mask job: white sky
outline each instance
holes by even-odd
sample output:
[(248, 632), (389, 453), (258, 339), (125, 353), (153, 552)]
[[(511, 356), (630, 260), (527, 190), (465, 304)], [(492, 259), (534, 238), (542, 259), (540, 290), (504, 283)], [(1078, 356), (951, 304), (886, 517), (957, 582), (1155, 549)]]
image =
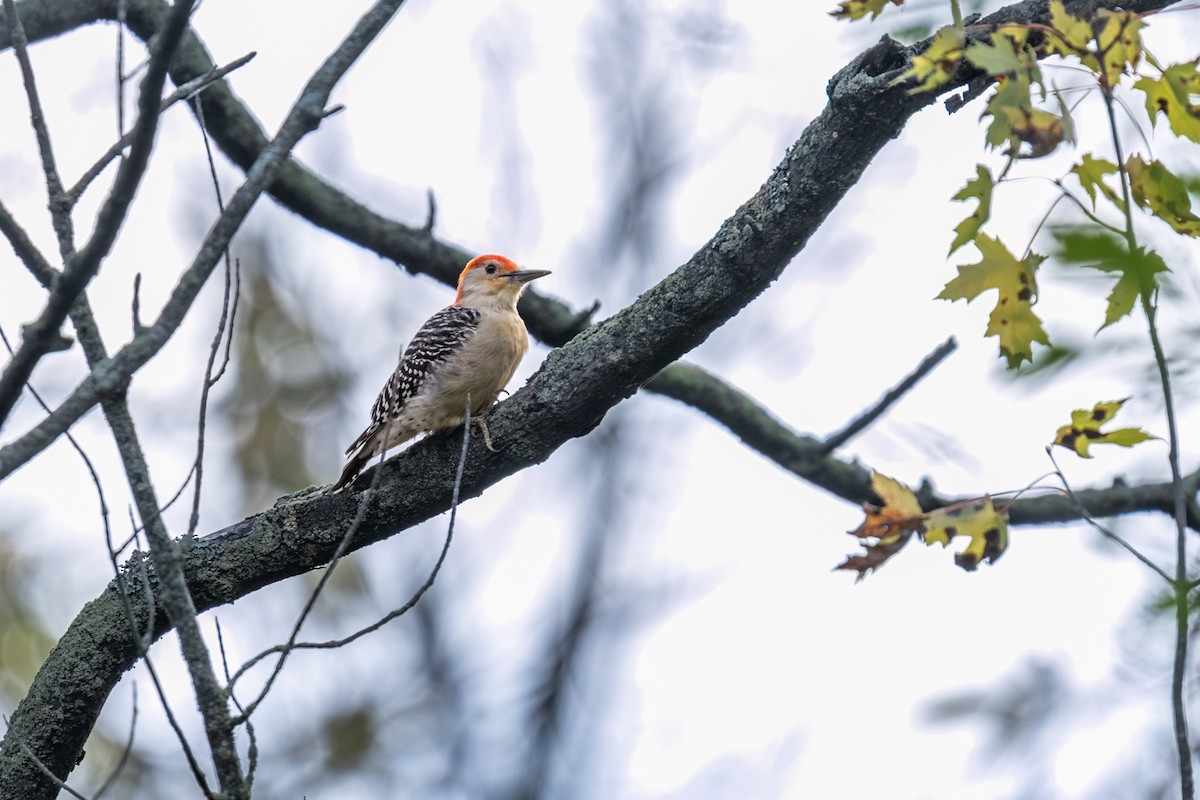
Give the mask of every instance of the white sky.
[[(766, 771), (789, 765), (773, 793), (786, 797), (991, 798), (1013, 790), (1012, 772), (982, 770), (974, 728), (926, 724), (922, 711), (929, 700), (999, 681), (1034, 658), (1062, 665), (1082, 693), (1113, 694), (1114, 634), (1135, 621), (1149, 585), (1145, 568), (1077, 526), (1013, 530), (1011, 549), (999, 564), (967, 575), (953, 566), (951, 554), (915, 545), (862, 585), (830, 570), (850, 549), (860, 511), (802, 484), (696, 413), (657, 397), (632, 398), (673, 435), (651, 449), (663, 472), (641, 524), (652, 574), (693, 576), (706, 590), (643, 629), (614, 663), (623, 795), (676, 797), (697, 789), (697, 776), (730, 755)], [(746, 389), (793, 427), (818, 434), (835, 430), (870, 404), (951, 332), (960, 338), (960, 351), (845, 452), (914, 485), (929, 475), (949, 494), (1019, 489), (1050, 468), (1042, 449), (1072, 408), (1129, 395), (1143, 384), (1125, 360), (1116, 369), (1080, 371), (1036, 389), (1004, 378), (985, 328), (988, 302), (949, 304), (932, 300), (970, 250), (945, 263), (952, 228), (970, 209), (947, 201), (982, 159), (976, 105), (952, 118), (937, 106), (919, 115), (883, 153), (777, 284), (695, 353), (693, 358)], [(401, 221), (423, 222), (426, 187), (437, 192), (440, 236), (474, 250), (503, 252), (556, 272), (541, 287), (581, 309), (594, 299), (579, 276), (605, 268), (585, 256), (601, 215), (597, 111), (586, 98), (583, 26), (599, 12), (591, 5), (563, 3), (437, 3), (412, 0), (334, 95), (348, 107), (300, 145), (299, 155), (334, 183)], [(673, 230), (655, 275), (680, 264), (761, 183), (806, 122), (822, 108), (827, 77), (878, 35), (830, 20), (823, 4), (756, 1), (728, 6), (740, 36), (730, 64), (704, 83), (681, 69), (670, 89), (688, 115), (687, 176), (669, 197)], [(156, 309), (199, 238), (185, 216), (209, 200), (181, 195), (203, 185), (203, 151), (192, 119), (179, 109), (166, 116), (152, 171), (118, 248), (91, 293), (112, 349), (127, 337), (131, 275), (143, 272), (143, 306)], [(527, 498), (533, 471), (464, 506), (452, 561), (477, 548), (495, 560), (444, 574), (438, 588), (468, 593), (487, 612), (480, 623), (500, 638), (536, 605), (540, 586), (562, 579), (554, 538), (573, 533), (568, 502), (540, 509)], [(259, 56), (233, 78), (234, 88), (269, 130), (274, 130), (306, 78), (366, 4), (206, 1), (194, 23), (220, 64), (255, 49)], [(407, 330), (358, 348), (355, 327), (340, 325), (382, 294), (417, 318), (444, 302), (445, 290), (301, 224), (282, 232), (322, 328), (341, 334), (362, 379), (356, 390), (364, 415)], [(41, 534), (18, 543), (29, 555), (74, 557), (65, 567), (71, 589), (34, 587), (52, 625), (62, 626), (108, 579), (87, 478), (63, 445), (5, 482), (3, 505)], [(98, 26), (32, 51), (64, 174), (77, 175), (110, 141), (112, 28)], [(1121, 741), (1167, 722), (1166, 650), (1154, 657), (1165, 677), (1111, 718), (1085, 714), (1053, 744), (1052, 775), (1059, 797), (1096, 792), (1107, 765), (1122, 767)], [(501, 209), (492, 138), (496, 105), (480, 75), (483, 47), (513, 65), (512, 116), (523, 140), (532, 190)], [(20, 113), (0, 128), (0, 197), (54, 253), (29, 132)], [(159, 357), (138, 380), (134, 411), (162, 421), (162, 402), (198, 374), (183, 356), (209, 337), (214, 294), (181, 331), (175, 357)], [(1050, 329), (1089, 333), (1102, 317), (1103, 293), (1070, 289), (1048, 269), (1038, 310)], [(1117, 475), (1165, 474), (1165, 445), (1153, 442), (1133, 452), (1098, 452), (1094, 463), (1059, 457), (1078, 486)], [(994, 230), (1024, 245), (1051, 191), (1029, 182), (999, 192)], [(10, 336), (40, 303), (40, 290), (0, 247), (0, 322)], [(154, 444), (152, 462), (164, 488), (186, 472), (191, 423)], [(36, 375), (47, 394), (60, 398), (76, 381), (78, 353), (55, 356)], [(1156, 554), (1169, 551), (1169, 525), (1141, 517), (1124, 527)], [(1126, 423), (1164, 432), (1155, 398), (1138, 394), (1121, 413)], [(24, 107), (13, 58), (0, 57), (0, 108)], [(72, 506), (44, 496), (40, 487), (57, 471), (70, 475), (84, 500)], [(79, 430), (101, 464), (115, 465), (103, 426), (91, 418)], [(3, 432), (9, 440), (39, 418), (25, 402)], [(609, 314), (642, 289), (621, 284), (603, 299)], [(256, 222), (286, 225), (290, 216), (262, 201)], [(527, 506), (521, 528), (498, 533), (515, 504)], [(650, 15), (677, 13), (693, 3), (645, 4)], [(211, 501), (203, 530), (231, 523)], [(532, 350), (516, 385), (535, 369), (546, 350)], [(1177, 272), (1196, 268), (1195, 248), (1184, 250)], [(425, 554), (441, 539), (437, 526), (419, 540)], [(1161, 51), (1172, 60), (1192, 55), (1166, 40)], [(1130, 338), (1144, 335), (1137, 319), (1119, 325)], [(1195, 440), (1196, 418), (1184, 419), (1184, 441)], [(145, 724), (158, 724), (143, 692)], [(355, 419), (338, 438), (352, 438), (362, 420)], [(1184, 18), (1154, 20), (1156, 31)]]

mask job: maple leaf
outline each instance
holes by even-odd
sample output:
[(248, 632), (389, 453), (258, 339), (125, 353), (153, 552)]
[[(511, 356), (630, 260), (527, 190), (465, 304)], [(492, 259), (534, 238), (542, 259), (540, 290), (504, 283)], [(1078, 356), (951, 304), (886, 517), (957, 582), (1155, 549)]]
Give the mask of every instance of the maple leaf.
[(837, 19), (857, 20), (870, 13), (872, 21), (879, 16), (889, 2), (897, 6), (901, 6), (905, 0), (846, 0), (838, 4), (839, 8), (829, 14)]
[(979, 204), (975, 212), (958, 224), (955, 228), (955, 237), (950, 246), (949, 255), (974, 238), (990, 217), (993, 190), (995, 185), (989, 169), (978, 163), (976, 177), (968, 181), (951, 199), (957, 201), (978, 200)]
[(966, 38), (963, 29), (953, 26), (945, 26), (936, 32), (931, 43), (922, 54), (913, 56), (910, 67), (892, 81), (893, 86), (911, 79), (918, 82), (916, 86), (908, 90), (908, 94), (916, 94), (934, 89), (949, 81), (953, 75), (963, 55)]
[(1161, 78), (1142, 77), (1133, 86), (1146, 94), (1146, 108), (1153, 125), (1157, 120), (1159, 111), (1166, 115), (1172, 131), (1178, 136), (1187, 138), (1200, 144), (1200, 106), (1192, 102), (1191, 97), (1200, 94), (1199, 60), (1172, 65), (1162, 71)]
[[(1022, 109), (1007, 107), (1002, 110), (1007, 117), (1010, 142), (1010, 147), (1008, 153), (1024, 159), (1040, 158), (1052, 152), (1067, 138), (1062, 118), (1044, 109)], [(1029, 149), (1020, 149), (1016, 142), (1022, 142), (1029, 145)]]
[(1139, 155), (1132, 155), (1125, 164), (1134, 200), (1139, 207), (1148, 209), (1178, 232), (1190, 236), (1200, 236), (1200, 219), (1191, 210), (1191, 202), (1187, 187), (1181, 179), (1172, 173), (1160, 162), (1156, 160), (1147, 163)]
[[(992, 148), (1008, 143), (1008, 153), (1020, 158), (1035, 158), (1050, 154), (1063, 140), (1074, 140), (1074, 130), (1060, 96), (1059, 103), (1065, 114), (1060, 116), (1033, 106), (1031, 94), (1033, 82), (1041, 82), (1038, 73), (1021, 73), (1014, 76), (1000, 76), (996, 90), (989, 99), (980, 117), (992, 116), (992, 120), (985, 134), (985, 141)], [(1022, 143), (1027, 144), (1029, 148), (1022, 150)]]
[(1091, 26), (1084, 20), (1070, 14), (1061, 0), (1051, 0), (1050, 4), (1052, 33), (1047, 35), (1047, 48), (1052, 54), (1080, 56), (1086, 52), (1087, 46), (1093, 35)]
[(1040, 73), (1034, 52), (1026, 45), (1029, 28), (1014, 26), (1004, 26), (992, 34), (988, 42), (974, 41), (966, 48), (965, 57), (975, 66), (992, 76), (1027, 74), (1036, 82), (1040, 82)]
[(1032, 360), (1032, 343), (1050, 344), (1040, 320), (1031, 310), (1038, 291), (1034, 274), (1045, 257), (1031, 253), (1021, 260), (1016, 259), (1002, 242), (985, 234), (979, 234), (974, 241), (982, 256), (980, 263), (958, 266), (958, 276), (948, 282), (937, 299), (972, 301), (985, 290), (998, 289), (998, 301), (991, 314), (985, 336), (998, 336), (1001, 352), (1006, 358), (1010, 368), (1015, 368), (1025, 360)]
[(872, 475), (872, 488), (884, 504), (879, 507), (864, 502), (865, 519), (858, 529), (848, 532), (862, 541), (864, 549), (862, 553), (849, 556), (834, 569), (857, 571), (856, 583), (871, 572), (877, 570), (908, 543), (914, 533), (921, 535), (928, 546), (938, 542), (947, 547), (955, 537), (964, 536), (970, 540), (966, 549), (955, 556), (955, 564), (968, 571), (973, 571), (981, 561), (995, 562), (1008, 547), (1007, 512), (995, 507), (988, 496), (924, 512), (913, 492), (903, 484), (876, 471)]
[(1100, 427), (1113, 419), (1121, 407), (1129, 398), (1123, 400), (1097, 403), (1091, 410), (1079, 409), (1072, 411), (1070, 424), (1062, 426), (1058, 429), (1053, 443), (1074, 451), (1083, 458), (1091, 458), (1088, 448), (1091, 444), (1110, 443), (1125, 447), (1131, 447), (1141, 442), (1157, 438), (1139, 428), (1125, 428), (1104, 432), (1100, 431)]
[(1158, 287), (1157, 274), (1168, 271), (1166, 264), (1156, 252), (1139, 248), (1130, 251), (1123, 240), (1106, 232), (1100, 232), (1090, 228), (1076, 228), (1065, 227), (1054, 229), (1053, 234), (1059, 245), (1054, 257), (1066, 264), (1072, 264), (1120, 275), (1109, 296), (1105, 320), (1100, 330), (1104, 329), (1130, 313), (1140, 296), (1149, 301)]
[(1124, 209), (1124, 203), (1112, 188), (1103, 182), (1104, 176), (1119, 173), (1117, 165), (1104, 159), (1096, 159), (1089, 153), (1085, 153), (1081, 162), (1073, 166), (1069, 171), (1077, 176), (1081, 186), (1088, 195), (1092, 202), (1094, 211), (1097, 191), (1119, 208)]
[(923, 538), (928, 546), (938, 542), (947, 547), (955, 537), (964, 536), (969, 539), (969, 544), (963, 551), (955, 555), (955, 564), (967, 571), (974, 571), (982, 560), (992, 564), (1001, 557), (1008, 546), (1007, 512), (996, 508), (990, 496), (934, 510), (926, 515), (922, 530)]
[[(1067, 12), (1061, 0), (1051, 0), (1051, 30), (1046, 37), (1046, 49), (1049, 53), (1079, 58), (1084, 65), (1102, 76), (1103, 84), (1109, 87), (1114, 86), (1127, 69), (1135, 70), (1142, 57), (1141, 29), (1146, 25), (1139, 14), (1122, 10), (1099, 9), (1091, 21), (1076, 17)], [(1096, 47), (1088, 47), (1094, 39)]]
[(896, 480), (878, 472), (872, 472), (872, 489), (884, 504), (880, 507), (864, 502), (865, 520), (858, 528), (847, 533), (863, 541), (864, 553), (856, 555), (850, 555), (834, 569), (858, 571), (856, 582), (861, 580), (870, 572), (876, 570), (907, 544), (913, 533), (919, 529), (922, 523), (923, 510), (912, 491)]
[(1114, 86), (1128, 67), (1135, 70), (1141, 58), (1142, 48), (1140, 32), (1145, 25), (1140, 15), (1129, 11), (1100, 9), (1096, 13), (1096, 40), (1103, 63), (1104, 73), (1108, 86)]

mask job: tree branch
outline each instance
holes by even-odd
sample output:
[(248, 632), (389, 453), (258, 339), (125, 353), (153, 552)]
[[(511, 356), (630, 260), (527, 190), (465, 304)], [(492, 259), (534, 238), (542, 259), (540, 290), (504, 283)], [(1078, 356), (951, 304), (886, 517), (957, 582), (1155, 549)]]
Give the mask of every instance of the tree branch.
[[(225, 211), (209, 231), (192, 263), (180, 278), (156, 321), (142, 331), (110, 358), (96, 367), (56, 410), (30, 431), (0, 450), (0, 480), (38, 454), (106, 395), (118, 389), (163, 347), (180, 324), (238, 228), (260, 195), (271, 183), (282, 168), (288, 153), (302, 137), (316, 128), (325, 116), (325, 104), (335, 82), (329, 73), (332, 69), (347, 69), (352, 61), (339, 50), (322, 67), (306, 87), (276, 137), (259, 154), (245, 181), (233, 195)], [(353, 36), (346, 41), (360, 47), (366, 44)], [(404, 0), (390, 0), (388, 7), (401, 5)]]
[[(474, 497), (504, 477), (546, 459), (567, 440), (588, 434), (610, 409), (706, 338), (773, 282), (859, 177), (877, 152), (901, 131), (908, 118), (936, 99), (931, 96), (913, 96), (890, 83), (910, 53), (886, 37), (834, 76), (829, 85), (829, 104), (811, 123), (767, 181), (691, 259), (616, 315), (583, 331), (549, 356), (527, 385), (495, 409), (489, 421), (494, 436), (505, 445), (499, 454), (478, 448), (467, 458), (462, 497)], [(198, 611), (227, 603), (267, 585), (320, 566), (333, 554), (358, 506), (352, 491), (331, 495), (311, 490), (281, 499), (270, 509), (198, 541), (186, 554), (186, 571)], [(113, 685), (136, 658), (112, 585), (81, 612), (47, 659), (12, 720), (39, 751), (53, 753), (56, 774), (67, 774)], [(456, 461), (456, 436), (430, 436), (382, 466), (380, 490), (351, 546), (357, 550), (449, 509)], [(17, 799), (51, 797), (52, 788), (7, 746), (0, 750), (0, 781)], [(1035, 498), (1013, 507), (1013, 522), (1028, 522), (1034, 511), (1074, 520), (1079, 512), (1063, 498)], [(862, 468), (820, 458), (805, 469), (817, 477), (840, 471), (851, 481)], [(1006, 10), (1008, 19), (1047, 17), (1045, 3), (1028, 0)], [(159, 635), (168, 629), (161, 616), (154, 621)], [(856, 499), (870, 497), (865, 478)], [(1158, 7), (1166, 3), (1134, 2), (1135, 7)], [(205, 103), (219, 92), (219, 84), (204, 95)]]
[[(48, 352), (76, 299), (96, 273), (114, 243), (148, 163), (159, 119), (158, 108), (165, 80), (168, 63), (185, 30), (194, 0), (178, 0), (167, 15), (161, 33), (150, 46), (150, 61), (139, 92), (139, 117), (135, 127), (129, 156), (120, 166), (110, 191), (98, 213), (93, 233), (86, 245), (67, 263), (39, 317), (25, 329), (20, 347), (0, 375), (0, 427), (4, 423), (38, 361)], [(16, 42), (24, 37), (20, 23), (10, 23), (12, 40)], [(23, 12), (25, 3), (21, 7), (14, 17)], [(51, 198), (52, 204), (60, 198)]]
[(858, 416), (843, 428), (826, 438), (822, 446), (823, 455), (833, 452), (871, 425), (936, 367), (958, 347), (956, 341), (952, 335), (933, 351), (908, 375), (899, 383), (893, 387), (872, 407)]
[[(169, 536), (158, 512), (158, 506), (143, 455), (125, 404), (105, 399), (105, 409), (125, 465), (144, 526), (152, 541), (151, 555), (160, 583), (158, 589), (169, 624), (180, 631), (181, 645), (202, 714), (224, 796), (232, 798), (248, 797), (240, 767), (225, 696), (213, 673), (208, 651), (197, 625), (195, 609), (183, 573), (180, 548)], [(241, 196), (242, 217), (270, 178), (269, 167), (263, 167), (261, 161), (278, 168), (283, 156), (306, 133), (315, 129), (324, 116), (325, 105), (334, 86), (403, 4), (405, 0), (381, 0), (362, 19), (311, 79), (282, 126), (279, 136), (265, 150), (230, 204), (231, 211)], [(228, 217), (225, 213), (205, 243), (210, 245), (214, 234)], [(236, 229), (236, 224), (229, 227), (225, 243)], [(257, 179), (257, 191), (246, 191)], [(103, 358), (102, 349), (89, 355)]]

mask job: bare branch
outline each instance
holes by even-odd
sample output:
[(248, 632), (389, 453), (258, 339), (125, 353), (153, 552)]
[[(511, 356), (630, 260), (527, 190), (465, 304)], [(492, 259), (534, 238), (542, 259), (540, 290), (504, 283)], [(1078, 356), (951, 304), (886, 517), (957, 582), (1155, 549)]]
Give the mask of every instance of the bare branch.
[[(97, 271), (113, 244), (147, 166), (158, 123), (157, 106), (162, 93), (168, 62), (185, 29), (193, 0), (179, 0), (172, 8), (161, 33), (150, 47), (151, 59), (139, 93), (139, 115), (129, 157), (122, 162), (110, 191), (98, 213), (92, 236), (86, 245), (68, 261), (42, 312), (30, 326), (17, 351), (0, 375), (0, 427), (6, 420), (34, 367), (46, 352), (77, 298)], [(24, 31), (14, 14), (8, 29), (14, 42), (24, 39)]]
[[(246, 180), (233, 195), (226, 210), (210, 230), (188, 269), (183, 273), (157, 320), (110, 358), (95, 367), (89, 375), (53, 413), (16, 441), (0, 449), (0, 480), (40, 452), (104, 396), (126, 383), (133, 374), (162, 348), (178, 327), (239, 226), (260, 195), (282, 169), (287, 154), (301, 138), (319, 125), (332, 88), (370, 41), (357, 29), (322, 66), (307, 85), (273, 140), (260, 153)], [(363, 19), (375, 24), (383, 13), (394, 14), (405, 0), (390, 0), (377, 4)]]
[(370, 500), (382, 473), (382, 469), (376, 469), (369, 487), (363, 494), (355, 517), (296, 622), (287, 642), (261, 652), (242, 665), (228, 682), (230, 693), (238, 679), (257, 663), (272, 654), (280, 655), (269, 678), (257, 698), (247, 706), (238, 722), (249, 721), (249, 717), (265, 698), (290, 652), (299, 649), (334, 649), (342, 647), (377, 630), (411, 610), (433, 585), (447, 556), (452, 540), (471, 430), (471, 400), (468, 392), (464, 417), (463, 438), (454, 480), (447, 533), (442, 549), (428, 577), (406, 603), (376, 621), (343, 638), (321, 642), (296, 642), (300, 629), (337, 564), (345, 553), (364, 518)]
[(862, 414), (842, 429), (828, 437), (822, 445), (822, 454), (829, 454), (858, 434), (880, 417), (957, 348), (957, 341), (951, 336), (933, 351), (907, 376), (898, 384), (887, 392), (872, 408)]
[[(160, 114), (182, 100), (189, 100), (208, 87), (251, 61), (257, 54), (252, 52), (221, 67), (215, 66), (208, 72), (191, 80), (180, 86), (160, 103)], [(125, 134), (115, 143), (83, 174), (72, 188), (65, 193), (71, 205), (75, 205), (89, 185), (95, 180), (111, 162), (117, 159), (129, 146), (134, 135), (132, 131)]]
[(132, 752), (135, 736), (138, 713), (137, 690), (137, 683), (132, 683), (132, 710), (128, 736), (120, 758), (111, 773), (94, 795), (93, 800), (100, 800), (117, 780), (124, 769)]
[[(57, 168), (50, 137), (37, 88), (33, 68), (28, 54), (25, 33), (13, 0), (3, 0), (5, 16), (12, 33), (13, 46), (20, 68), (46, 185), (53, 226), (61, 246), (67, 242), (73, 241), (73, 227), (68, 207), (63, 201), (63, 189)], [(0, 422), (4, 416), (0, 413)]]
[(1046, 453), (1054, 468), (1054, 475), (1058, 477), (1068, 495), (1080, 510), (1081, 517), (1090, 525), (1104, 536), (1112, 540), (1125, 549), (1139, 561), (1157, 574), (1169, 584), (1173, 582), (1172, 577), (1164, 570), (1124, 539), (1092, 517), (1079, 501), (1065, 475), (1053, 455), (1053, 445), (1046, 446)]

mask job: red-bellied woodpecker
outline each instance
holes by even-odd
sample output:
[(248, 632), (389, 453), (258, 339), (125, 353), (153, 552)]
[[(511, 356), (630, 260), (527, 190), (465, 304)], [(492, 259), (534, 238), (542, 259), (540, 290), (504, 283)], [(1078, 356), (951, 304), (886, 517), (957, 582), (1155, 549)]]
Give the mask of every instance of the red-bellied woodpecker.
[(492, 443), (483, 418), (511, 378), (528, 348), (528, 334), (515, 306), (528, 281), (550, 274), (545, 270), (523, 270), (501, 255), (480, 255), (469, 262), (460, 275), (455, 303), (433, 315), (416, 333), (373, 406), (369, 427), (345, 450), (349, 459), (333, 490), (339, 490), (353, 481), (373, 456), (397, 446), (419, 434), (453, 428), (463, 423), (469, 396), (472, 422), (478, 419), (489, 449)]

